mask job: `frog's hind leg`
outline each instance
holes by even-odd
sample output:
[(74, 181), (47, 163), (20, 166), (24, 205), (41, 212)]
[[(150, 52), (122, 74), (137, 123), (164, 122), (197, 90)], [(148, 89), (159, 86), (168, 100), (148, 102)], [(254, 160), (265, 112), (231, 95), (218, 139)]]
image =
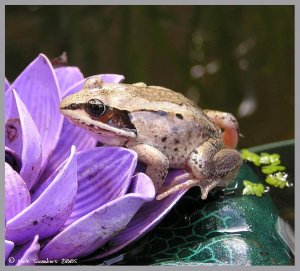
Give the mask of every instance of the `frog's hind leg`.
[(214, 122), (217, 126), (223, 130), (222, 136), (225, 147), (228, 148), (234, 149), (237, 145), (238, 141), (239, 129), (238, 123), (235, 117), (230, 113), (213, 110), (203, 110), (203, 112), (207, 115), (210, 120)]
[(198, 181), (197, 185), (201, 188), (202, 199), (206, 199), (208, 192), (217, 186), (222, 187), (226, 187), (236, 176), (242, 163), (241, 156), (239, 152), (233, 149), (224, 149), (222, 140), (215, 138), (210, 138), (192, 151), (188, 157), (186, 165), (188, 169), (192, 174)]
[[(177, 180), (172, 182), (168, 188), (159, 192), (156, 199), (160, 200), (177, 191), (183, 189), (187, 189), (195, 186), (199, 186), (201, 190), (201, 199), (206, 199), (209, 191), (218, 186), (221, 187), (226, 187), (230, 181), (234, 179), (238, 172), (242, 162), (241, 156), (238, 151), (231, 149), (224, 149), (224, 144), (220, 138), (210, 138), (192, 151), (187, 160), (186, 167), (189, 173), (178, 176)], [(178, 182), (183, 179), (183, 176), (189, 179), (181, 183)]]

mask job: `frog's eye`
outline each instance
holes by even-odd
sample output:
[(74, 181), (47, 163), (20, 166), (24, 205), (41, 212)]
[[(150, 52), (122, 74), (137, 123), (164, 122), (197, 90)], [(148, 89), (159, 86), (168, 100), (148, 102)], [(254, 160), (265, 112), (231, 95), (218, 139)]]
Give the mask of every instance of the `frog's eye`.
[(90, 99), (85, 105), (85, 111), (89, 114), (94, 117), (99, 117), (103, 115), (106, 111), (106, 106), (98, 99)]

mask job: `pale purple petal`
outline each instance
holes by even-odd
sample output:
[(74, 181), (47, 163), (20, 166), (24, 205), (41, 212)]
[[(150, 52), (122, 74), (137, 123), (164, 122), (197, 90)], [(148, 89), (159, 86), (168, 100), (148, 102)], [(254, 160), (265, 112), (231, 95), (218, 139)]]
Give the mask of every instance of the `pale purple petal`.
[[(60, 93), (58, 83), (53, 69), (48, 59), (42, 54), (40, 54), (18, 77), (11, 85), (9, 89), (15, 89), (21, 99), (24, 103), (35, 122), (38, 130), (41, 136), (43, 156), (42, 157), (42, 168), (47, 163), (47, 159), (54, 149), (59, 139), (62, 126), (63, 118), (59, 111)], [(10, 105), (8, 101), (5, 105), (8, 109)], [(8, 90), (5, 95), (9, 95), (10, 90)]]
[(30, 205), (31, 201), (30, 195), (25, 182), (24, 181), (17, 172), (14, 171), (9, 164), (5, 163), (5, 220), (7, 221), (9, 220), (19, 213), (28, 206)]
[(5, 260), (7, 259), (14, 247), (14, 243), (8, 240), (5, 240)]
[(69, 158), (54, 180), (45, 190), (33, 203), (12, 219), (7, 222), (5, 238), (11, 240), (17, 244), (22, 244), (32, 239), (37, 233), (41, 239), (48, 237), (58, 231), (68, 218), (72, 210), (75, 201), (77, 190), (77, 166), (76, 149), (73, 147)]
[(125, 78), (123, 75), (113, 74), (101, 74), (101, 79), (106, 83), (118, 83), (122, 82)]
[(86, 150), (90, 149), (96, 146), (97, 140), (93, 137), (85, 130), (79, 127), (75, 126), (66, 119), (64, 119), (63, 124), (62, 132), (60, 138), (51, 158), (48, 161), (48, 163), (41, 177), (40, 176), (40, 181), (42, 182), (47, 179), (62, 162), (66, 159), (68, 155), (68, 151), (72, 145), (76, 146), (77, 151)]
[(64, 96), (64, 93), (73, 85), (78, 82), (83, 80), (84, 78), (83, 74), (81, 72), (78, 67), (66, 66), (68, 67), (60, 67), (55, 69), (55, 73), (60, 87), (61, 92), (61, 96)]
[(17, 262), (16, 266), (20, 266), (35, 265), (35, 262), (39, 260), (39, 257), (40, 245), (38, 241), (39, 240), (39, 236), (37, 234), (32, 241), (27, 243), (24, 245), (22, 247), (16, 254), (13, 254), (14, 258), (18, 261)]
[[(154, 200), (145, 204), (136, 214), (130, 222), (125, 229), (115, 236), (109, 241), (109, 249), (103, 253), (100, 254), (87, 259), (88, 261), (98, 259), (112, 254), (118, 251), (134, 241), (140, 238), (145, 234), (155, 227), (165, 216), (172, 208), (184, 194), (188, 190), (182, 190), (178, 192), (173, 194), (160, 201)], [(182, 170), (170, 171), (165, 182), (167, 184), (171, 182), (176, 176), (182, 174), (183, 172)]]
[[(16, 102), (16, 96), (14, 95), (12, 90), (10, 90), (6, 93), (7, 95), (5, 96), (9, 97), (10, 102), (10, 106), (8, 110), (6, 111), (5, 122), (5, 145), (15, 152), (19, 157), (22, 157), (22, 150), (23, 146), (22, 137), (22, 133), (23, 131), (21, 126), (20, 113), (21, 113), (22, 116), (24, 112), (20, 112)], [(30, 116), (30, 115), (26, 109), (25, 110), (25, 114)], [(29, 120), (29, 124), (33, 122), (33, 120)], [(29, 117), (25, 117), (26, 120)], [(8, 94), (11, 93), (11, 95)], [(25, 129), (24, 132), (26, 132)]]
[(78, 192), (76, 198), (76, 202), (72, 213), (64, 226), (67, 226), (76, 220), (106, 203), (122, 196), (126, 193), (131, 182), (131, 179), (137, 164), (137, 154), (130, 150), (124, 148), (114, 147), (99, 147), (91, 150), (78, 153)]
[(38, 199), (52, 182), (56, 180), (57, 176), (65, 166), (69, 159), (66, 159), (65, 161), (56, 168), (48, 178), (42, 181), (39, 180), (36, 184), (31, 190), (31, 199), (32, 203)]
[(93, 211), (76, 221), (53, 238), (42, 250), (39, 257), (42, 259), (50, 258), (48, 259), (74, 258), (89, 254), (106, 243), (112, 236), (125, 227), (136, 212), (144, 203), (150, 201), (154, 198), (155, 194), (153, 183), (149, 177), (141, 173), (134, 181), (141, 183), (135, 188), (139, 189), (133, 192), (110, 202)]
[(5, 93), (7, 90), (10, 86), (10, 85), (7, 79), (5, 77)]
[(16, 92), (13, 89), (12, 92), (10, 107), (5, 127), (5, 142), (6, 146), (12, 149), (21, 157), (22, 161), (22, 167), (20, 173), (20, 175), (26, 183), (29, 190), (33, 185), (36, 181), (40, 171), (42, 159), (41, 138), (36, 126), (28, 111), (26, 107)]
[[(124, 76), (123, 75), (113, 74), (99, 74), (94, 76), (100, 76), (102, 80), (106, 83), (118, 83), (124, 80)], [(63, 98), (76, 92), (77, 92), (82, 89), (83, 85), (83, 84), (88, 78), (93, 77), (93, 76), (91, 76), (77, 83), (72, 86), (66, 91), (62, 97)]]
[(5, 123), (7, 120), (10, 109), (10, 105), (12, 98), (12, 92), (10, 87), (9, 90), (8, 89), (5, 93), (5, 104), (4, 102), (5, 106)]

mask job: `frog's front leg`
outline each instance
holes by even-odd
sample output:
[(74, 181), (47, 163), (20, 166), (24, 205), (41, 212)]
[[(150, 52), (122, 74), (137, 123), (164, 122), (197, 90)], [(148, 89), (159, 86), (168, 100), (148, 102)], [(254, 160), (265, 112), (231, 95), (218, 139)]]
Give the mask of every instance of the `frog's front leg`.
[(190, 173), (184, 177), (189, 177), (189, 179), (182, 183), (173, 184), (156, 197), (159, 200), (179, 190), (189, 188), (195, 186), (199, 186), (202, 194), (201, 198), (206, 199), (208, 192), (212, 189), (217, 186), (225, 187), (231, 181), (235, 178), (242, 163), (241, 157), (238, 151), (231, 149), (224, 149), (222, 139), (211, 138), (192, 151), (187, 160), (186, 167)]
[(223, 137), (223, 141), (226, 147), (226, 148), (230, 148), (234, 149), (237, 145), (238, 141), (238, 132), (239, 128), (238, 123), (236, 119), (231, 113), (223, 112), (215, 110), (209, 110), (207, 109), (202, 111), (208, 116), (210, 120), (214, 122), (217, 126), (223, 130), (222, 137)]
[(162, 185), (168, 172), (169, 165), (169, 161), (167, 157), (157, 149), (155, 147), (145, 144), (139, 144), (129, 147), (129, 148), (137, 152), (140, 161), (144, 162), (147, 166), (146, 172), (145, 172), (152, 180), (154, 184), (156, 193)]

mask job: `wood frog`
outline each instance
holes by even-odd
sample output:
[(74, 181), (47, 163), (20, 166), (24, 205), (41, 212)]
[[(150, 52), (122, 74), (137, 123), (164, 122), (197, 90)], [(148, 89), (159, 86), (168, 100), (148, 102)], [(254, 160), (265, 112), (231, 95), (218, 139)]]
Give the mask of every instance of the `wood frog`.
[[(88, 130), (101, 142), (107, 145), (122, 146), (133, 150), (138, 154), (139, 160), (147, 165), (146, 173), (153, 181), (156, 191), (156, 199), (160, 200), (180, 189), (185, 189), (195, 186), (200, 186), (202, 199), (206, 199), (208, 192), (216, 186), (224, 187), (235, 178), (242, 163), (240, 153), (235, 149), (238, 139), (238, 123), (232, 114), (218, 111), (208, 110), (202, 110), (193, 102), (181, 94), (166, 88), (158, 86), (148, 86), (144, 83), (128, 84), (104, 83), (99, 77), (91, 77), (85, 81), (82, 90), (65, 98), (60, 105), (60, 109), (63, 115), (76, 125)], [(168, 187), (162, 186), (169, 168), (185, 169), (187, 173), (177, 177)]]

